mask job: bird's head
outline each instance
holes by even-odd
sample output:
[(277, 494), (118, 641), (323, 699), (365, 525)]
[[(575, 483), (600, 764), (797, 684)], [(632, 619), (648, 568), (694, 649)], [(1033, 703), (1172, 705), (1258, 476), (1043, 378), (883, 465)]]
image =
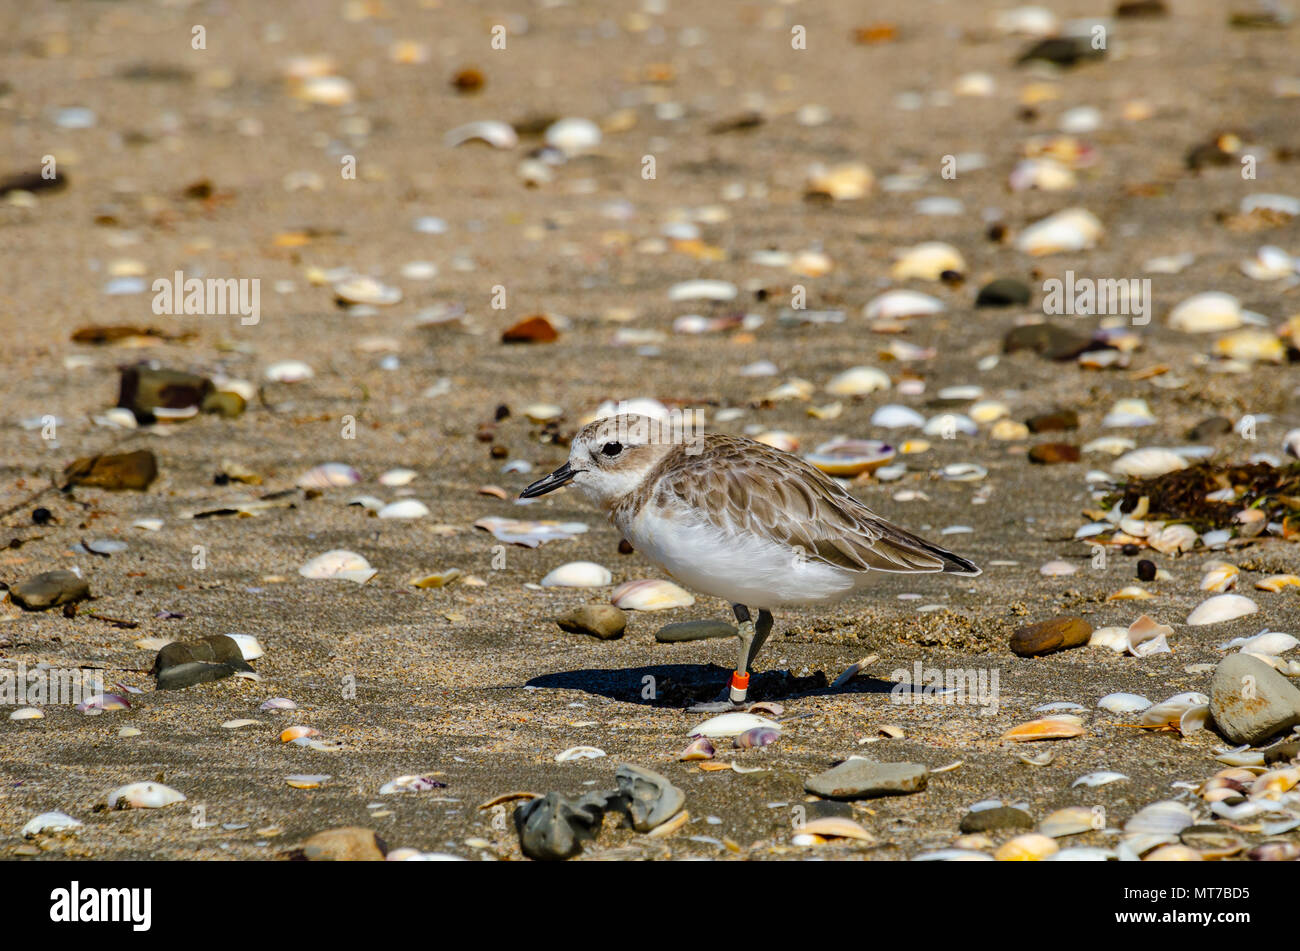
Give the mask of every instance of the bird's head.
[(637, 488), (668, 452), (680, 441), (677, 428), (666, 422), (639, 415), (623, 414), (598, 420), (585, 426), (572, 441), (568, 461), (549, 475), (529, 485), (520, 495), (524, 498), (538, 497), (571, 482), (590, 498), (606, 506)]

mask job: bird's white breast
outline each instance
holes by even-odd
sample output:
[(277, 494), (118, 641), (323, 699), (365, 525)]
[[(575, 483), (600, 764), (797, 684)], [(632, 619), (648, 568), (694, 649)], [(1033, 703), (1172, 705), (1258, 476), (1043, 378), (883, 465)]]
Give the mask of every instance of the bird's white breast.
[(804, 557), (797, 548), (749, 532), (729, 532), (689, 512), (667, 512), (649, 503), (619, 527), (636, 550), (669, 573), (675, 580), (696, 591), (755, 608), (835, 600), (851, 592), (863, 575)]

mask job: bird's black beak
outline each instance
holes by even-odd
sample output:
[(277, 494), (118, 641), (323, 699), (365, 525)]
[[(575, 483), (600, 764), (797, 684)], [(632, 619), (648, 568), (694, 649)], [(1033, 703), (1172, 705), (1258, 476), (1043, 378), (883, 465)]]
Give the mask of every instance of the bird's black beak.
[(577, 474), (567, 462), (548, 475), (532, 483), (520, 493), (520, 498), (535, 498), (546, 494), (567, 484), (574, 479)]

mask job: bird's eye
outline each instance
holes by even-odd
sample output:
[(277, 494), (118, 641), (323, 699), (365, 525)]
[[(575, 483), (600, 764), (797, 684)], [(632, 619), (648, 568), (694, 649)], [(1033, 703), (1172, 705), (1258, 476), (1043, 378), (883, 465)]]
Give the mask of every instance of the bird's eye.
[(618, 455), (623, 449), (622, 444), (617, 442), (610, 442), (605, 444), (601, 448), (602, 454), (608, 457), (613, 457)]

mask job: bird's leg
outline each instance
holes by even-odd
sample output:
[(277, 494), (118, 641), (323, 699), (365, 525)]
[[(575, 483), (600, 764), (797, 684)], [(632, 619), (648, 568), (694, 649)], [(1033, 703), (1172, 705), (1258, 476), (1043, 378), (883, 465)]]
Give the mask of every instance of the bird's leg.
[(762, 643), (757, 634), (755, 626), (748, 609), (745, 605), (735, 604), (733, 610), (739, 625), (739, 648), (737, 666), (731, 677), (729, 688), (729, 698), (733, 704), (743, 704), (747, 698), (749, 678), (749, 667), (752, 655)]
[(755, 628), (755, 637), (748, 651), (746, 671), (750, 669), (773, 629), (774, 619), (770, 611), (766, 609), (760, 609)]

